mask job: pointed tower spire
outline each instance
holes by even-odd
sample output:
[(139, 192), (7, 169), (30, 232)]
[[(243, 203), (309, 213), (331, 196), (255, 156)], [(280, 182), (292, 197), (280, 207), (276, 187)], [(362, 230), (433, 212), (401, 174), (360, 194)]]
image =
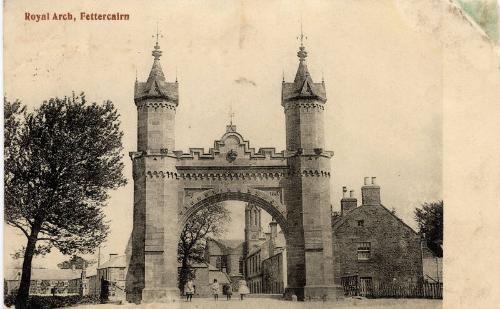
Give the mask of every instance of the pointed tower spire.
[(157, 24), (157, 29), (156, 33), (157, 34), (152, 37), (156, 36), (156, 42), (154, 48), (152, 52), (152, 57), (153, 55), (154, 59), (153, 65), (148, 78), (148, 84), (154, 81), (155, 80), (165, 81), (165, 77), (162, 70), (159, 60), (162, 54), (162, 51), (160, 50), (159, 41), (159, 37), (163, 37), (162, 36), (159, 31), (158, 26), (158, 22)]
[(310, 76), (307, 67), (306, 60), (307, 56), (307, 52), (304, 45), (304, 41), (308, 37), (304, 35), (303, 30), (302, 21), (301, 23), (301, 31), (300, 35), (296, 38), (300, 40), (300, 45), (299, 50), (297, 53), (297, 55), (299, 59), (299, 65), (294, 81), (294, 83), (302, 84), (309, 77), (310, 80)]
[(285, 101), (294, 100), (298, 98), (312, 98), (317, 99), (325, 103), (326, 101), (325, 85), (323, 79), (321, 83), (314, 83), (308, 69), (306, 61), (308, 54), (304, 45), (304, 42), (307, 38), (303, 30), (302, 21), (301, 24), (300, 35), (296, 37), (300, 42), (299, 51), (296, 53), (299, 59), (299, 63), (293, 83), (282, 82), (282, 105)]
[(177, 76), (176, 78), (176, 82), (172, 83), (167, 82), (160, 63), (160, 58), (162, 54), (159, 43), (159, 39), (163, 37), (157, 25), (156, 33), (152, 36), (155, 40), (153, 51), (152, 49), (153, 63), (149, 75), (146, 82), (136, 82), (135, 92), (134, 96), (135, 100), (142, 100), (146, 98), (165, 99), (173, 102), (178, 103), (178, 89)]

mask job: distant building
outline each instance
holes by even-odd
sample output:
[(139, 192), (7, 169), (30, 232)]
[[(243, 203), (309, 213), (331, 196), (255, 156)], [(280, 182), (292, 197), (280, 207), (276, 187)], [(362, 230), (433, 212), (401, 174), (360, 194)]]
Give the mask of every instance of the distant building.
[(109, 300), (125, 300), (125, 291), (126, 259), (126, 255), (110, 254), (109, 256), (109, 260), (97, 267), (96, 278), (95, 277), (96, 292), (99, 293), (101, 286), (101, 280), (103, 279), (109, 281)]
[(243, 260), (244, 254), (244, 242), (241, 240), (237, 240), (209, 239), (205, 248), (205, 259), (209, 264), (213, 266), (218, 270), (227, 274), (231, 280), (231, 282), (236, 282), (243, 278), (244, 274)]
[[(82, 271), (74, 269), (46, 269), (32, 268), (31, 273), (31, 280), (29, 294), (32, 295), (52, 295), (53, 293), (56, 295), (77, 295), (81, 293), (83, 288), (81, 279)], [(5, 288), (7, 295), (15, 295), (18, 291), (22, 273), (22, 269), (16, 269), (6, 269), (4, 275)]]
[(346, 196), (347, 191), (344, 186), (344, 196), (341, 201), (341, 207), (340, 216), (335, 216), (332, 222), (335, 282), (344, 286), (357, 283), (363, 293), (369, 294), (373, 284), (417, 282), (423, 278), (423, 271), (422, 258), (429, 253), (419, 234), (401, 220), (391, 211), (381, 204), (380, 193), (380, 186), (376, 185), (375, 176), (371, 180), (366, 176), (364, 185), (361, 189), (362, 199), (361, 205), (357, 207), (357, 199), (353, 197), (352, 190), (350, 197)]
[(286, 247), (285, 238), (282, 232), (277, 232), (277, 223), (273, 220), (269, 225), (270, 232), (265, 234), (260, 243), (252, 248), (245, 259), (247, 284), (251, 293), (276, 294), (282, 294), (286, 285)]
[[(193, 281), (195, 288), (195, 296), (207, 297), (212, 295), (211, 286), (215, 278), (221, 287), (221, 292), (223, 285), (231, 283), (231, 281), (227, 273), (222, 271), (214, 266), (206, 263), (199, 263), (188, 266), (194, 276)], [(181, 265), (179, 265), (178, 270), (180, 273), (181, 269)]]
[(244, 279), (246, 280), (251, 293), (283, 293), (286, 286), (286, 257), (285, 238), (282, 232), (277, 230), (277, 224), (274, 220), (270, 224), (268, 233), (263, 233), (261, 223), (261, 210), (258, 206), (248, 203), (245, 207), (245, 241), (237, 240), (210, 239), (207, 243), (205, 250), (205, 258), (209, 265), (222, 272), (227, 274), (235, 291), (237, 290), (239, 280)]

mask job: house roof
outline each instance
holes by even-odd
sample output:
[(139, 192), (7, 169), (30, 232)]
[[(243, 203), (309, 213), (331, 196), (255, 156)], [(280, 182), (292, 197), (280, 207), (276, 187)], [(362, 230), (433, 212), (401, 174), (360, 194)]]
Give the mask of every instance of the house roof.
[(398, 217), (392, 212), (387, 208), (383, 205), (382, 204), (378, 205), (361, 205), (350, 210), (346, 212), (338, 219), (332, 223), (332, 230), (334, 231), (339, 227), (347, 220), (356, 213), (363, 210), (368, 209), (371, 207), (378, 207), (382, 209), (401, 223), (414, 233), (418, 234), (415, 230)]
[(230, 283), (230, 281), (227, 275), (227, 274), (217, 270), (218, 271), (210, 271), (209, 274), (209, 283), (211, 283), (216, 279), (219, 284), (225, 284)]
[(244, 242), (243, 240), (239, 239), (211, 239), (215, 242), (221, 245), (226, 249), (234, 249), (240, 247), (238, 246), (243, 246)]
[[(63, 269), (43, 269), (33, 268), (31, 271), (31, 280), (67, 280), (76, 279), (81, 277), (81, 270)], [(20, 280), (22, 271), (22, 269), (6, 269), (4, 275), (5, 280)]]
[(126, 266), (126, 257), (125, 255), (121, 255), (119, 256), (115, 256), (113, 257), (108, 261), (99, 266), (98, 269), (111, 268), (125, 268)]

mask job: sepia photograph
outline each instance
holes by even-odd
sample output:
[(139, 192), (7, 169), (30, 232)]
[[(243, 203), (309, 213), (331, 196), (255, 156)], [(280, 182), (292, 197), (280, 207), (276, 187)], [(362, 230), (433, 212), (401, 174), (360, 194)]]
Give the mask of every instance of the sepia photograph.
[[(467, 268), (456, 263), (457, 252), (468, 250), (460, 247), (455, 214), (458, 206), (448, 214), (448, 188), (463, 190), (449, 182), (445, 169), (449, 156), (459, 155), (444, 143), (467, 134), (445, 129), (451, 118), (450, 107), (465, 115), (464, 101), (500, 103), (500, 6), (497, 0), (277, 1), (52, 1), (4, 0), (3, 11), (4, 140), (3, 259), (3, 303), (6, 308), (385, 308), (431, 309), (454, 308), (470, 307), (469, 301), (495, 293), (493, 288), (460, 300), (470, 288), (454, 278), (452, 268)], [(469, 235), (481, 240), (481, 230)]]

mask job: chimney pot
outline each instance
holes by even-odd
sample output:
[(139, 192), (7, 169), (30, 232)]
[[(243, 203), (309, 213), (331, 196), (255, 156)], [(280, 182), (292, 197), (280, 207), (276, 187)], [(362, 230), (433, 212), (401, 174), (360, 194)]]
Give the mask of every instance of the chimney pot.
[(380, 188), (376, 183), (376, 177), (372, 177), (371, 186), (369, 183), (368, 185), (369, 177), (365, 177), (365, 185), (361, 187), (362, 205), (381, 205), (380, 192)]
[(369, 177), (364, 177), (364, 185), (369, 185)]
[(345, 212), (349, 211), (357, 207), (357, 199), (353, 197), (354, 190), (351, 190), (350, 193), (350, 198), (347, 198), (346, 190), (345, 192), (344, 190), (344, 197), (345, 198), (341, 199), (341, 216), (343, 216)]
[(345, 186), (342, 187), (343, 193), (343, 198), (347, 197), (346, 196), (347, 191), (347, 187)]

